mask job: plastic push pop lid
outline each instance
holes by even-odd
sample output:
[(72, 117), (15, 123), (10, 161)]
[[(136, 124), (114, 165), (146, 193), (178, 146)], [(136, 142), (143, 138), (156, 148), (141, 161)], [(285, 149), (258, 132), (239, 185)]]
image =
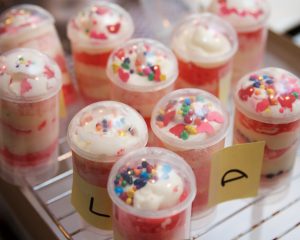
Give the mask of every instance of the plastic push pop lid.
[(107, 157), (112, 157), (120, 156), (129, 151), (138, 148), (143, 147), (147, 144), (148, 138), (148, 133), (147, 126), (141, 115), (132, 108), (122, 103), (111, 101), (102, 101), (89, 105), (76, 114), (69, 125), (68, 134), (68, 140), (72, 150), (81, 156), (96, 161), (102, 161), (101, 157), (108, 159)]
[(176, 58), (172, 51), (159, 42), (151, 39), (133, 39), (114, 51), (110, 56), (107, 67), (107, 74), (112, 82), (122, 88), (130, 91), (145, 92), (157, 91), (166, 87), (174, 83), (178, 75), (178, 67)]
[(237, 35), (234, 29), (229, 23), (225, 22), (218, 16), (208, 13), (202, 14), (193, 14), (184, 19), (175, 29), (172, 35), (172, 48), (180, 58), (188, 62), (202, 63), (206, 65), (209, 64), (223, 63), (232, 57), (235, 53), (237, 49)]
[(44, 9), (38, 6), (29, 4), (21, 4), (8, 9), (0, 15), (0, 37), (3, 38), (8, 37), (23, 31), (31, 31), (46, 22), (54, 22), (54, 20), (50, 13)]
[(269, 123), (288, 123), (300, 119), (300, 101), (299, 97), (300, 91), (300, 79), (287, 71), (279, 68), (265, 68), (249, 74), (245, 76), (239, 81), (234, 95), (236, 107), (243, 113), (249, 117), (258, 121)]
[(114, 203), (120, 207), (137, 216), (152, 218), (159, 218), (167, 216), (171, 216), (187, 208), (191, 203), (195, 196), (195, 178), (191, 168), (183, 159), (171, 151), (161, 148), (142, 148), (131, 152), (120, 159), (113, 167), (108, 180), (108, 192)]
[(179, 89), (167, 95), (160, 100), (155, 107), (152, 113), (151, 122), (151, 126), (154, 133), (160, 140), (171, 147), (184, 150), (197, 149), (208, 147), (218, 142), (224, 138), (227, 132), (229, 123), (228, 114), (220, 102), (216, 97), (209, 93), (199, 89)]
[(41, 101), (49, 98), (58, 93), (61, 87), (61, 73), (56, 63), (47, 56), (34, 49), (19, 48), (7, 52), (0, 56), (0, 95), (2, 99), (15, 102), (32, 102)]
[(213, 0), (210, 7), (210, 11), (218, 15), (233, 25), (237, 31), (241, 32), (246, 31), (251, 31), (255, 30), (264, 25), (269, 15), (270, 8), (267, 0)]
[(69, 21), (67, 29), (68, 29), (68, 35), (69, 39), (77, 44), (83, 45), (88, 47), (105, 48), (114, 48), (124, 41), (129, 39), (132, 35), (134, 30), (133, 22), (130, 16), (124, 9), (119, 6), (115, 4), (102, 1), (98, 1), (89, 5), (81, 11), (74, 17)]

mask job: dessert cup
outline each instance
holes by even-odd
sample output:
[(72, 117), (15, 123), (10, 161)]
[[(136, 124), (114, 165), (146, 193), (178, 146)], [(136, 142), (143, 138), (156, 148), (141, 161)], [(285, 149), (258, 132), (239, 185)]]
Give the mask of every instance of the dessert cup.
[(173, 90), (175, 81), (178, 75), (177, 61), (173, 53), (166, 47), (157, 41), (149, 39), (133, 39), (117, 49), (110, 56), (107, 67), (107, 75), (111, 81), (112, 85), (111, 94), (111, 99), (123, 102), (135, 108), (145, 119), (148, 124), (149, 122), (153, 108), (159, 99)]
[(289, 172), (292, 168), (294, 164), (299, 141), (300, 119), (300, 103), (299, 99), (300, 89), (300, 81), (297, 77), (285, 70), (278, 68), (265, 68), (246, 75), (238, 82), (234, 97), (236, 109), (234, 128), (234, 143), (242, 143), (263, 140), (266, 142), (264, 156), (262, 171), (262, 184), (267, 184), (271, 180), (276, 180), (279, 176)]
[(228, 101), (232, 71), (232, 60), (237, 48), (237, 36), (235, 31), (231, 25), (215, 15), (208, 13), (202, 14), (194, 14), (189, 16), (179, 23), (173, 32), (171, 45), (177, 57), (179, 66), (179, 78), (176, 84), (176, 88), (199, 88), (207, 91), (218, 97), (224, 102)]
[(61, 74), (57, 65), (45, 55), (33, 49), (15, 49), (4, 53), (0, 58), (0, 158), (2, 177), (9, 182), (14, 184), (21, 185), (25, 183), (25, 178), (30, 178), (37, 181), (50, 176), (55, 173), (57, 165), (59, 126), (59, 109), (58, 98), (61, 87)]
[(164, 147), (173, 151), (185, 159), (185, 160), (192, 168), (196, 178), (196, 185), (197, 187), (195, 200), (193, 201), (192, 214), (193, 218), (199, 218), (204, 216), (210, 210), (208, 206), (210, 177), (211, 164), (212, 154), (224, 148), (224, 143), (229, 123), (229, 119), (228, 114), (220, 102), (216, 97), (209, 93), (199, 89), (179, 89), (163, 97), (154, 108), (151, 119), (151, 127), (155, 136), (155, 146)]
[(233, 26), (237, 32), (238, 36), (239, 47), (234, 59), (232, 83), (235, 86), (238, 80), (246, 74), (250, 72), (258, 69), (262, 66), (264, 55), (267, 36), (267, 28), (266, 24), (268, 19), (270, 10), (267, 0), (213, 0), (210, 6), (210, 11), (218, 15)]
[(29, 4), (21, 4), (8, 9), (0, 14), (0, 53), (16, 48), (31, 48), (36, 49), (54, 59), (60, 68), (62, 75), (62, 80), (63, 84), (62, 88), (65, 100), (67, 104), (74, 102), (76, 98), (75, 90), (71, 82), (62, 46), (54, 25), (54, 19), (52, 15), (44, 9), (38, 6)]
[(134, 27), (133, 22), (129, 14), (122, 8), (115, 4), (102, 1), (95, 1), (87, 6), (69, 21), (67, 31), (68, 29), (68, 36), (71, 42), (72, 52), (74, 63), (76, 77), (79, 89), (86, 102), (93, 102), (101, 100), (108, 100), (110, 97), (110, 83), (106, 75), (105, 70), (108, 58), (113, 49), (119, 46), (131, 37), (134, 31)]
[(119, 240), (137, 240), (141, 239), (148, 240), (152, 239), (169, 240), (180, 240), (189, 238), (190, 230), (191, 204), (195, 196), (195, 178), (192, 170), (184, 160), (172, 152), (162, 148), (141, 148), (122, 157), (113, 167), (109, 177), (108, 186), (108, 191), (113, 203), (113, 223), (114, 239)]
[[(68, 134), (68, 141), (72, 150), (74, 171), (76, 171), (82, 180), (89, 184), (103, 189), (106, 196), (108, 195), (106, 190), (108, 177), (111, 169), (115, 162), (124, 154), (132, 150), (140, 148), (146, 145), (148, 138), (147, 126), (142, 117), (132, 108), (122, 103), (111, 101), (103, 101), (89, 105), (76, 114), (69, 125)], [(105, 195), (96, 197), (99, 202), (104, 201)], [(88, 218), (86, 221), (89, 222)]]

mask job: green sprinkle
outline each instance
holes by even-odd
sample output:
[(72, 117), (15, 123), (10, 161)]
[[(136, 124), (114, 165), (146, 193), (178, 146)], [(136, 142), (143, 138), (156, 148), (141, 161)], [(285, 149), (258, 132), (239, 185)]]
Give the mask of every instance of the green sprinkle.
[(154, 75), (155, 74), (151, 73), (148, 75), (148, 79), (151, 81), (155, 80), (154, 79)]
[(299, 93), (295, 92), (293, 92), (292, 95), (294, 95), (297, 100), (299, 97)]
[(123, 180), (122, 182), (122, 186), (125, 187), (127, 184), (126, 180)]
[(187, 131), (184, 130), (180, 135), (180, 138), (184, 140), (187, 140), (189, 136)]
[(127, 63), (122, 63), (122, 65), (121, 65), (124, 69), (129, 70), (130, 68), (129, 64)]

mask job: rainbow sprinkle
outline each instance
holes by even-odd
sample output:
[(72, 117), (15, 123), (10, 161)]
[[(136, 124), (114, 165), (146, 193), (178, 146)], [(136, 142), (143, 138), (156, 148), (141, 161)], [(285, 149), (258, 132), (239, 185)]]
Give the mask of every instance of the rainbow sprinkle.
[(156, 123), (160, 128), (167, 127), (171, 122), (176, 124), (170, 128), (169, 132), (181, 139), (186, 140), (192, 135), (196, 135), (201, 133), (212, 134), (215, 132), (214, 128), (210, 123), (215, 122), (221, 124), (225, 121), (223, 115), (216, 111), (212, 110), (213, 105), (209, 102), (205, 103), (205, 100), (203, 96), (199, 95), (200, 96), (191, 96), (182, 98), (178, 100), (173, 100), (169, 101), (165, 108), (160, 109), (160, 111), (156, 119)]
[(118, 75), (119, 78), (122, 82), (127, 83), (131, 75), (135, 74), (145, 78), (149, 81), (158, 82), (165, 81), (167, 78), (166, 74), (162, 73), (161, 66), (160, 62), (164, 59), (168, 60), (166, 56), (160, 51), (156, 50), (149, 45), (151, 44), (141, 42), (128, 47), (117, 50), (113, 56), (111, 65), (113, 73)]
[(288, 77), (283, 77), (280, 82), (277, 83), (278, 86), (275, 85), (275, 80), (273, 76), (269, 74), (253, 74), (249, 76), (248, 82), (249, 80), (252, 84), (246, 88), (241, 88), (238, 93), (239, 98), (243, 101), (248, 101), (249, 98), (255, 99), (259, 99), (255, 106), (255, 110), (259, 113), (261, 112), (270, 111), (271, 106), (276, 106), (280, 105), (279, 112), (283, 114), (286, 109), (293, 111), (293, 103), (299, 98), (300, 90), (299, 86), (295, 80), (295, 79)]
[(115, 186), (114, 191), (125, 203), (129, 205), (133, 205), (134, 201), (134, 196), (136, 191), (144, 187), (148, 184), (154, 184), (160, 179), (169, 179), (169, 174), (173, 168), (168, 164), (163, 164), (161, 168), (161, 172), (158, 174), (157, 170), (158, 166), (156, 165), (152, 165), (144, 159), (142, 162), (135, 167), (127, 167), (120, 171), (116, 176), (114, 180), (114, 184)]

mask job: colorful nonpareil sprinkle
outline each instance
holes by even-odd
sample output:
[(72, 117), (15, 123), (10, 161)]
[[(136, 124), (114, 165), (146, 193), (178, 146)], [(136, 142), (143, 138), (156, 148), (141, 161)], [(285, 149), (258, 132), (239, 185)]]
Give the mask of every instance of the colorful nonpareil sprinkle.
[(118, 76), (120, 81), (127, 83), (132, 76), (136, 75), (148, 81), (155, 82), (160, 82), (165, 81), (168, 77), (166, 74), (164, 67), (166, 63), (171, 62), (168, 55), (162, 50), (145, 41), (138, 41), (132, 44), (129, 44), (125, 47), (117, 50), (112, 57), (111, 66), (113, 73)]
[(167, 105), (160, 109), (159, 113), (156, 117), (156, 125), (162, 128), (169, 128), (169, 132), (174, 135), (183, 140), (187, 140), (191, 136), (205, 133), (209, 135), (214, 134), (216, 130), (215, 129), (214, 124), (220, 124), (224, 123), (224, 118), (223, 114), (216, 110), (212, 102), (207, 101), (203, 96), (199, 95), (197, 96), (187, 96), (180, 98), (176, 100), (170, 100)]
[(159, 179), (166, 180), (169, 178), (169, 175), (172, 170), (172, 167), (166, 163), (158, 166), (150, 164), (148, 161), (144, 160), (139, 163), (134, 167), (126, 167), (117, 174), (114, 180), (114, 184), (115, 186), (114, 190), (117, 195), (125, 202), (129, 205), (134, 205), (134, 196), (136, 192), (140, 189), (144, 187), (148, 184), (155, 184)]
[(108, 40), (118, 34), (123, 26), (124, 21), (126, 20), (122, 14), (115, 9), (106, 4), (102, 4), (94, 4), (86, 8), (79, 13), (75, 18), (71, 20), (71, 27), (78, 31), (82, 33), (87, 37), (91, 39), (102, 40)]
[(258, 113), (263, 112), (270, 111), (272, 107), (278, 108), (278, 111), (283, 114), (286, 110), (293, 111), (293, 105), (299, 97), (300, 92), (300, 88), (299, 81), (296, 79), (283, 73), (279, 78), (275, 77), (271, 74), (268, 73), (264, 74), (252, 74), (246, 79), (247, 87), (241, 88), (238, 92), (239, 99), (245, 102), (250, 101), (250, 100), (255, 102), (255, 111)]

